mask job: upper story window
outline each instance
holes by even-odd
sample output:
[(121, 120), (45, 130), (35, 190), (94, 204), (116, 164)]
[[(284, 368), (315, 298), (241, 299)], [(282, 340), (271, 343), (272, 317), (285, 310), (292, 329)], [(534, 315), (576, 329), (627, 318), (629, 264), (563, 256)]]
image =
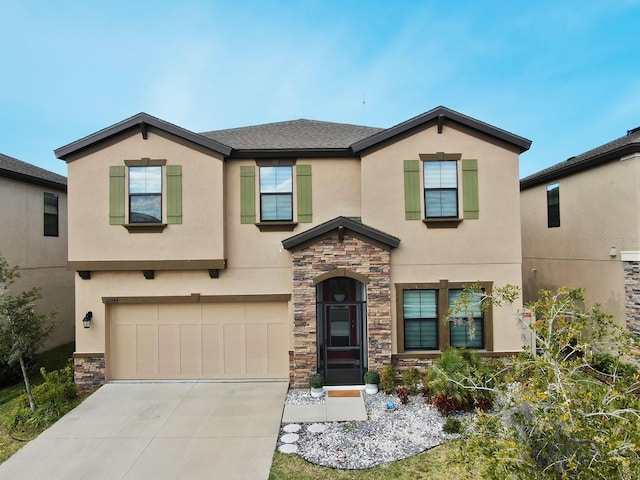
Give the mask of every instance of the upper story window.
[(129, 223), (162, 223), (162, 167), (158, 166), (140, 167), (129, 167)]
[(458, 218), (458, 167), (456, 161), (428, 161), (424, 163), (424, 184), (425, 218)]
[(463, 220), (479, 219), (478, 161), (474, 159), (462, 159), (462, 154), (438, 152), (431, 154), (419, 154), (420, 160), (404, 160), (404, 182), (405, 220), (422, 220), (430, 227), (455, 227)]
[(59, 195), (48, 193), (44, 193), (44, 236), (50, 236), (59, 237)]
[(131, 233), (140, 232), (160, 232), (169, 224), (182, 224), (182, 165), (167, 165), (165, 160), (157, 160), (145, 158), (139, 160), (125, 160), (123, 165), (114, 165), (109, 167), (109, 224), (114, 225), (124, 225)]
[(547, 186), (547, 210), (548, 228), (560, 227), (560, 209), (559, 188), (559, 184), (555, 183)]
[(297, 164), (295, 159), (257, 159), (254, 165), (240, 165), (240, 223), (245, 224), (254, 224), (262, 231), (292, 231), (298, 223), (312, 223), (312, 166), (308, 164)]
[(293, 221), (293, 166), (271, 166), (269, 167), (260, 167), (260, 218), (262, 222), (273, 221)]

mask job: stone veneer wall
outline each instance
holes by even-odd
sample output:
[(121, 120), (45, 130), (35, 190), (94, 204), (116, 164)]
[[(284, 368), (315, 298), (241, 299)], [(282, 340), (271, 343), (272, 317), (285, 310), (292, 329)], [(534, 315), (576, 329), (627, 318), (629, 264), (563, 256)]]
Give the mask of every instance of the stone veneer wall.
[(74, 379), (78, 387), (91, 387), (101, 385), (106, 382), (105, 367), (105, 359), (103, 354), (76, 354), (73, 355), (74, 361)]
[(625, 304), (626, 314), (626, 321), (628, 330), (640, 338), (640, 262), (636, 261), (623, 261), (625, 278), (625, 294), (626, 300)]
[(292, 252), (293, 260), (294, 347), (293, 358), (292, 387), (297, 388), (307, 388), (310, 376), (317, 372), (316, 286), (313, 280), (320, 275), (336, 269), (343, 269), (369, 277), (367, 288), (368, 361), (370, 369), (380, 370), (391, 361), (391, 299), (390, 276), (390, 252), (351, 235), (347, 231), (340, 242), (336, 233), (302, 249)]

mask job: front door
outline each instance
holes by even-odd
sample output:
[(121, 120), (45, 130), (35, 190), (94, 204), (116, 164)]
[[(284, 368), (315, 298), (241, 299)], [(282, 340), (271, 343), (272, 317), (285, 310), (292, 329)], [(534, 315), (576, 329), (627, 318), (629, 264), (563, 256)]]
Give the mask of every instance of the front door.
[(341, 277), (327, 280), (318, 290), (318, 322), (319, 370), (324, 374), (326, 385), (350, 385), (361, 384), (364, 370), (365, 354), (363, 344), (366, 338), (364, 317), (366, 303), (362, 300), (364, 296), (364, 285), (350, 278)]

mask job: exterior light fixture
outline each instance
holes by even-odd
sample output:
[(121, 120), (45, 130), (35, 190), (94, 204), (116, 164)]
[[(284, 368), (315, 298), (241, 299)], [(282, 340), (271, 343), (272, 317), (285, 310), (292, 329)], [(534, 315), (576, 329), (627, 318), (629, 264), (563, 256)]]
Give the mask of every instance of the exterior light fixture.
[(92, 319), (92, 312), (90, 311), (88, 311), (84, 317), (82, 321), (84, 326), (84, 328), (90, 328), (91, 323)]
[(614, 246), (613, 245), (610, 249), (609, 256), (612, 257), (612, 258), (617, 256), (617, 248)]

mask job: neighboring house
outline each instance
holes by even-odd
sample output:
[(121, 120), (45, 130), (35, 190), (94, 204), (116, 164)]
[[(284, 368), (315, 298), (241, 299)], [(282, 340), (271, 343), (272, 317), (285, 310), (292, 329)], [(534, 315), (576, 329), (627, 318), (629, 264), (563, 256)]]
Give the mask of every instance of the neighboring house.
[[(521, 246), (518, 180), (518, 155), (529, 148), (531, 141), (440, 106), (389, 129), (305, 120), (299, 120), (197, 134), (142, 113), (56, 150), (56, 155), (69, 164), (69, 266), (76, 272), (76, 378), (79, 383), (121, 379), (169, 379), (290, 378), (293, 387), (306, 387), (311, 374), (320, 370), (328, 384), (360, 384), (367, 368), (378, 370), (392, 362), (399, 367), (428, 364), (450, 345), (480, 349), (487, 355), (509, 354), (522, 349), (521, 335), (507, 307), (475, 312), (475, 335), (467, 334), (467, 324), (444, 322), (448, 308), (466, 284), (481, 282), (486, 291), (505, 284), (521, 285)], [(83, 313), (92, 312), (91, 328), (82, 328)]]
[(640, 335), (640, 128), (635, 128), (622, 137), (527, 177), (521, 180), (524, 300), (535, 300), (539, 289), (554, 289), (560, 286), (581, 287), (585, 289), (585, 300), (588, 305), (599, 303), (604, 311), (613, 315), (619, 324)]
[(56, 311), (58, 326), (48, 339), (44, 348), (49, 348), (74, 341), (74, 273), (67, 270), (67, 181), (65, 177), (5, 155), (0, 154), (0, 239), (0, 252), (11, 266), (18, 265), (20, 276), (12, 288), (14, 294), (35, 286), (41, 288), (43, 297), (37, 304), (38, 311), (44, 313)]

